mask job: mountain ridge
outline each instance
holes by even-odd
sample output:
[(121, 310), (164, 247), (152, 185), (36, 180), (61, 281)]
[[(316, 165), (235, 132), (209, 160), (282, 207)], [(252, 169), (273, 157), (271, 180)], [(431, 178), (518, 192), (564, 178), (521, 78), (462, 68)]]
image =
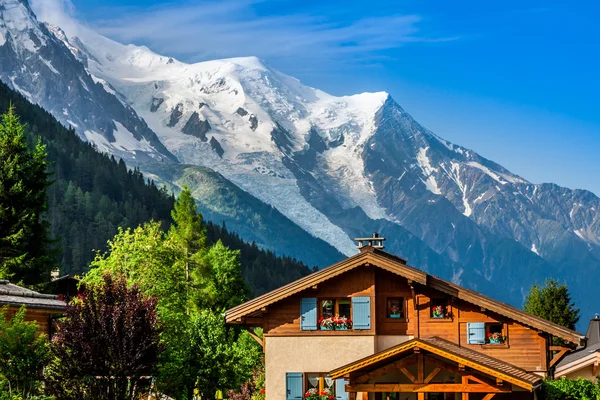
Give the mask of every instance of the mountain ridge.
[[(576, 287), (576, 298), (586, 314), (592, 312), (592, 280), (573, 276), (572, 269), (581, 267), (593, 277), (600, 277), (600, 200), (592, 193), (545, 184), (534, 184), (470, 150), (447, 141), (420, 125), (385, 92), (336, 97), (304, 85), (300, 81), (276, 70), (255, 57), (238, 58), (186, 64), (143, 47), (119, 44), (79, 25), (76, 33), (50, 29), (99, 85), (124, 103), (151, 129), (162, 144), (180, 163), (213, 169), (242, 190), (275, 209), (310, 234), (330, 244), (346, 255), (357, 252), (351, 238), (376, 229), (388, 237), (388, 249), (409, 258), (415, 265), (519, 306), (530, 285), (550, 274)], [(127, 162), (149, 171), (161, 169), (153, 159), (138, 159), (129, 154)], [(85, 136), (103, 151), (114, 152), (114, 146), (126, 147), (117, 140), (111, 149), (100, 137)]]

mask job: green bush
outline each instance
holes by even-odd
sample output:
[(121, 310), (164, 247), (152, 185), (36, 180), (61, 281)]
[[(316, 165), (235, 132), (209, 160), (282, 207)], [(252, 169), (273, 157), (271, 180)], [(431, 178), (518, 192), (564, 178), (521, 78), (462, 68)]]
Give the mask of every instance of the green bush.
[(16, 395), (28, 399), (40, 393), (42, 384), (42, 370), (49, 359), (48, 343), (45, 335), (36, 336), (39, 326), (34, 322), (24, 322), (26, 307), (22, 306), (9, 322), (6, 318), (7, 307), (0, 309), (0, 399), (14, 399)]
[(570, 379), (562, 378), (558, 380), (546, 380), (544, 384), (544, 399), (549, 400), (562, 400), (566, 399), (589, 400), (600, 400), (600, 386), (592, 381), (586, 379), (580, 378), (574, 380)]

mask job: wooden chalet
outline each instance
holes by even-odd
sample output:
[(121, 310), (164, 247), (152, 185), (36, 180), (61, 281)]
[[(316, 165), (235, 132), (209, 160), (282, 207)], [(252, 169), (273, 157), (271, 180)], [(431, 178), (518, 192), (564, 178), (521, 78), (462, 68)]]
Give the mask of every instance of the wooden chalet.
[[(566, 354), (586, 342), (583, 335), (529, 314), (518, 309), (409, 266), (405, 260), (383, 251), (383, 239), (374, 234), (373, 238), (359, 239), (359, 254), (226, 311), (225, 318), (229, 324), (241, 324), (251, 332), (254, 327), (263, 328), (263, 338), (254, 337), (264, 346), (267, 400), (295, 400), (303, 398), (305, 392), (329, 390), (338, 399), (366, 400), (531, 399), (536, 398), (544, 377), (551, 376), (556, 365)], [(552, 337), (559, 337), (568, 344), (563, 347), (551, 346)]]
[(0, 309), (7, 307), (9, 311), (5, 314), (5, 318), (11, 319), (19, 310), (24, 304), (26, 308), (25, 321), (35, 321), (38, 325), (38, 334), (45, 334), (49, 337), (51, 336), (52, 322), (53, 318), (62, 314), (66, 307), (66, 302), (59, 299), (57, 295), (43, 294), (12, 284), (7, 280), (0, 280)]

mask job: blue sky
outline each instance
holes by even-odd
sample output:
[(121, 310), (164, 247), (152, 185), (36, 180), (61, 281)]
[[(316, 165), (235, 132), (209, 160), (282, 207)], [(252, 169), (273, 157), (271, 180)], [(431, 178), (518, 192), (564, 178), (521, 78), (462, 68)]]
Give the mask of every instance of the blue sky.
[(61, 1), (64, 9), (109, 37), (122, 42), (146, 45), (157, 52), (190, 62), (225, 57), (257, 55), (281, 71), (297, 77), (306, 84), (336, 94), (350, 94), (367, 91), (387, 91), (422, 124), (446, 139), (474, 150), (533, 182), (554, 182), (568, 187), (589, 189), (600, 195), (600, 25), (596, 22), (600, 11), (600, 1), (453, 1), (385, 0), (355, 1), (222, 0), (218, 1), (93, 0), (31, 0), (38, 12), (51, 12)]

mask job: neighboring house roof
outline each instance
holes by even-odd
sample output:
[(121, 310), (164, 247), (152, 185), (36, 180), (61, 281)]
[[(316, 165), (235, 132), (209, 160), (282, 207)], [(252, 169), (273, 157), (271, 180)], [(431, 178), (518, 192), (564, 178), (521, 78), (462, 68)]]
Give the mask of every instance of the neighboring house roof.
[(6, 280), (0, 280), (0, 306), (8, 305), (20, 307), (21, 305), (25, 305), (27, 307), (51, 309), (64, 310), (66, 306), (65, 302), (58, 299), (58, 296), (40, 293), (12, 284)]
[(537, 388), (544, 381), (540, 376), (530, 373), (513, 365), (488, 356), (473, 350), (462, 347), (441, 338), (435, 337), (424, 339), (414, 339), (333, 370), (329, 373), (332, 379), (340, 378), (352, 372), (360, 371), (369, 371), (391, 362), (406, 353), (410, 353), (413, 349), (418, 348), (422, 350), (452, 361), (488, 375), (495, 377), (514, 384), (520, 387), (531, 391)]
[(555, 376), (558, 377), (563, 376), (596, 363), (600, 363), (600, 317), (597, 316), (590, 320), (586, 336), (588, 338), (587, 345), (580, 348), (570, 353), (561, 360), (557, 365), (555, 372)]
[(295, 281), (226, 311), (225, 318), (228, 323), (243, 323), (242, 318), (259, 316), (263, 308), (267, 306), (362, 265), (373, 265), (401, 276), (420, 284), (438, 290), (456, 298), (487, 309), (538, 330), (555, 336), (577, 345), (584, 345), (585, 337), (579, 333), (530, 314), (502, 302), (495, 300), (476, 292), (462, 287), (407, 265), (405, 260), (370, 246), (361, 247), (361, 253)]

